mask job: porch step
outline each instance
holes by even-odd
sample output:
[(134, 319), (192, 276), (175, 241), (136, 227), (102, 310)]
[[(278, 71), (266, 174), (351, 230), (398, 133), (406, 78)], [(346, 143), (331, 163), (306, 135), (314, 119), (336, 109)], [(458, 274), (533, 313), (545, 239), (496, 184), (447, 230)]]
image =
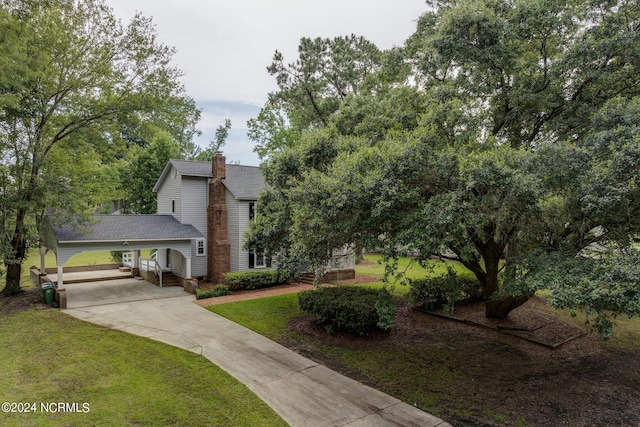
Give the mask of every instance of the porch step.
[(314, 283), (315, 278), (314, 274), (308, 273), (303, 273), (305, 274), (301, 274), (298, 279), (298, 282), (313, 285)]
[(176, 276), (170, 271), (163, 271), (162, 274), (162, 283), (163, 287), (174, 286), (180, 286), (180, 285)]

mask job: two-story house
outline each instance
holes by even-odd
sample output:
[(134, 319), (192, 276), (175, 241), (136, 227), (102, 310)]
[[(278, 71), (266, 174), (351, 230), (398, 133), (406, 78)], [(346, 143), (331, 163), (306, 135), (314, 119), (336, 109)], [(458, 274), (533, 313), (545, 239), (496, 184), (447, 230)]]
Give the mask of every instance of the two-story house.
[[(192, 277), (207, 277), (215, 283), (222, 281), (222, 274), (231, 271), (245, 271), (265, 267), (264, 258), (242, 248), (244, 241), (243, 236), (251, 220), (255, 219), (258, 194), (265, 185), (261, 170), (257, 167), (226, 164), (224, 155), (218, 152), (211, 162), (176, 160), (169, 161), (153, 189), (157, 194), (157, 214), (171, 214), (181, 223), (193, 225), (205, 238), (193, 240), (191, 273)], [(170, 269), (178, 276), (184, 276), (186, 258), (178, 251), (168, 249), (159, 250), (158, 258), (163, 266)]]
[[(210, 162), (172, 160), (168, 162), (153, 189), (157, 194), (157, 215), (96, 215), (93, 222), (80, 231), (68, 224), (58, 226), (52, 223), (43, 236), (42, 255), (49, 249), (55, 250), (60, 283), (62, 280), (62, 265), (75, 253), (94, 250), (131, 251), (134, 267), (139, 267), (140, 249), (157, 249), (156, 259), (162, 271), (171, 271), (178, 279), (178, 283), (184, 284), (190, 279), (207, 279), (215, 283), (223, 283), (223, 273), (266, 268), (264, 256), (243, 249), (244, 235), (250, 223), (259, 213), (257, 202), (259, 193), (265, 186), (263, 175), (259, 167), (226, 164), (223, 154), (218, 152)], [(336, 257), (329, 263), (330, 277), (337, 275), (344, 279), (354, 277), (354, 257), (345, 252), (336, 251)], [(44, 254), (40, 263), (44, 269)]]

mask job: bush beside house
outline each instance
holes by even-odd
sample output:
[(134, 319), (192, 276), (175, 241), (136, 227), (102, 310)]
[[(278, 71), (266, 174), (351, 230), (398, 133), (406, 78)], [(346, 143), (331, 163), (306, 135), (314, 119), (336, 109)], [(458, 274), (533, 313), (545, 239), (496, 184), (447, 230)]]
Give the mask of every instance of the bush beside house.
[(229, 289), (233, 291), (242, 289), (247, 290), (260, 289), (283, 284), (287, 282), (289, 278), (289, 273), (284, 270), (266, 270), (264, 271), (242, 272), (233, 272), (223, 274), (224, 280)]
[(231, 292), (227, 286), (223, 284), (217, 284), (211, 289), (207, 290), (203, 290), (197, 289), (196, 292), (196, 299), (203, 299), (222, 296), (229, 295)]

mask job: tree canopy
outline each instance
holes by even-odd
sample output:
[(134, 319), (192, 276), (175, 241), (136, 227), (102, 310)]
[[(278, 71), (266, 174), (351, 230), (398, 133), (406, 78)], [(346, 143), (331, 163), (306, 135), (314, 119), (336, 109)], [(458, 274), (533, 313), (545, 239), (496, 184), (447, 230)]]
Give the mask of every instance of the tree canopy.
[(130, 148), (148, 143), (160, 128), (187, 149), (199, 115), (194, 103), (185, 93), (180, 81), (181, 71), (171, 65), (174, 49), (158, 43), (152, 21), (138, 13), (126, 26), (117, 20), (108, 6), (102, 0), (49, 0), (41, 2), (26, 0), (4, 0), (0, 5), (0, 116), (0, 140), (2, 180), (2, 200), (1, 247), (7, 275), (5, 294), (18, 293), (21, 267), (27, 248), (35, 244), (43, 214), (91, 214), (119, 196), (115, 192), (120, 160), (126, 159)]
[(321, 124), (303, 129), (295, 144), (272, 154), (263, 167), (270, 187), (260, 200), (260, 214), (249, 235), (249, 245), (266, 247), (271, 253), (286, 252), (294, 258), (319, 266), (333, 248), (353, 243), (384, 251), (389, 257), (411, 252), (423, 263), (435, 256), (460, 261), (477, 279), (486, 302), (486, 316), (503, 318), (540, 288), (552, 289), (556, 304), (597, 314), (597, 326), (604, 335), (610, 326), (609, 313), (639, 314), (640, 308), (640, 267), (635, 262), (640, 231), (640, 116), (637, 111), (640, 100), (640, 7), (636, 1), (555, 1), (464, 0), (438, 2), (438, 8), (419, 17), (416, 31), (401, 48), (382, 53), (375, 74), (362, 80), (376, 81), (375, 90), (348, 93)]

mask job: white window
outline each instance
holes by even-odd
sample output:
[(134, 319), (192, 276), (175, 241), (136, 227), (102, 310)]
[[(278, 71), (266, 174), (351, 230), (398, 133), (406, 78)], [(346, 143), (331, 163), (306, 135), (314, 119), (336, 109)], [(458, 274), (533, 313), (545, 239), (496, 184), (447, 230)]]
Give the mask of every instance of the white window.
[(260, 250), (258, 252), (250, 251), (249, 254), (249, 267), (250, 269), (257, 268), (264, 268), (265, 266), (265, 260), (264, 251)]
[(265, 267), (265, 259), (264, 252), (262, 251), (260, 251), (255, 254), (256, 258), (255, 259), (255, 267), (257, 268), (261, 268)]
[(199, 256), (206, 256), (206, 241), (203, 239), (198, 239), (196, 242), (196, 255)]

